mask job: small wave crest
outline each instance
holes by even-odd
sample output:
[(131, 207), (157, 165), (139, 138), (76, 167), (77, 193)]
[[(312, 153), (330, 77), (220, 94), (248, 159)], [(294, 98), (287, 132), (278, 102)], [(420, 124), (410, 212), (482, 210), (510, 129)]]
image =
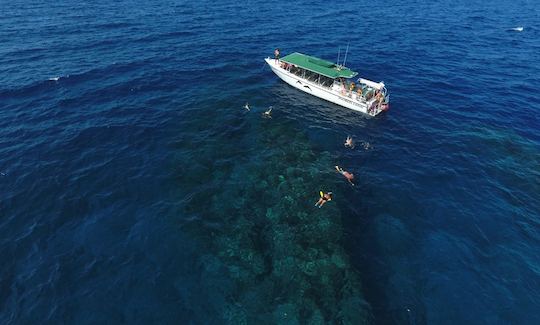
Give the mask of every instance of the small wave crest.
[(47, 80), (52, 81), (59, 81), (61, 79), (69, 78), (70, 76), (71, 75), (68, 75), (64, 76), (57, 76), (51, 77)]

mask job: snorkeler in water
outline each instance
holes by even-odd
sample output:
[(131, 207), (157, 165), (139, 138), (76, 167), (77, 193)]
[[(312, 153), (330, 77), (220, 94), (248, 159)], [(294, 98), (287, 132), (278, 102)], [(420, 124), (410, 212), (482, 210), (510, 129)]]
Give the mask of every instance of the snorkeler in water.
[(349, 148), (354, 149), (355, 144), (354, 143), (352, 137), (348, 136), (347, 135), (347, 139), (345, 141), (344, 146)]
[(355, 186), (355, 184), (353, 182), (354, 178), (354, 174), (348, 172), (344, 170), (340, 167), (339, 166), (335, 166), (335, 169), (347, 179), (349, 183), (353, 186)]
[(373, 147), (370, 143), (366, 141), (367, 142), (362, 142), (362, 146), (366, 151), (372, 149)]
[(327, 202), (332, 200), (332, 197), (333, 193), (331, 192), (323, 193), (323, 191), (319, 191), (320, 197), (315, 206), (317, 206), (320, 208)]
[(271, 105), (268, 110), (263, 113), (262, 116), (265, 118), (272, 118), (271, 113), (273, 108)]

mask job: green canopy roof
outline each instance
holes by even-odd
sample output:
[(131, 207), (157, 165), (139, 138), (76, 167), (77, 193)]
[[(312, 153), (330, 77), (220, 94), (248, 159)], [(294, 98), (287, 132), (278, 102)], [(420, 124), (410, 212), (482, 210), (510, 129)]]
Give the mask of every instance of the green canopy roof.
[(341, 67), (332, 62), (295, 52), (286, 56), (280, 60), (287, 63), (293, 64), (299, 67), (316, 73), (333, 79), (342, 77), (345, 78), (351, 78), (357, 75), (357, 73), (347, 68)]

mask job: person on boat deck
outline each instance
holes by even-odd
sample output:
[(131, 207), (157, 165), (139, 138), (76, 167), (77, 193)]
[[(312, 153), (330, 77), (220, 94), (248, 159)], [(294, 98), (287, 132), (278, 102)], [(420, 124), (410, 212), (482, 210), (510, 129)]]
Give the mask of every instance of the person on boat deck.
[(374, 92), (372, 88), (368, 88), (369, 90), (367, 91), (365, 96), (366, 100), (370, 100), (374, 95)]
[(352, 137), (348, 136), (347, 137), (345, 141), (344, 146), (349, 148), (353, 149), (355, 145), (354, 144)]
[(327, 202), (332, 200), (332, 192), (322, 193), (324, 192), (320, 191), (320, 196), (321, 196), (315, 205), (316, 206), (317, 206), (320, 208)]
[(357, 87), (357, 90), (358, 96), (363, 97), (363, 94), (362, 87)]
[(276, 48), (274, 52), (275, 58), (275, 62), (278, 62), (280, 57), (280, 52), (279, 48)]
[(353, 186), (355, 186), (355, 184), (353, 182), (354, 178), (354, 174), (348, 172), (343, 170), (341, 167), (337, 166), (335, 166), (336, 170), (346, 178), (349, 183)]
[(351, 82), (349, 86), (349, 91), (351, 96), (353, 92), (353, 91), (355, 87), (355, 86), (354, 82)]
[(378, 104), (381, 105), (381, 104), (384, 100), (384, 96), (382, 92), (380, 91), (379, 90), (376, 96), (377, 101), (378, 99)]

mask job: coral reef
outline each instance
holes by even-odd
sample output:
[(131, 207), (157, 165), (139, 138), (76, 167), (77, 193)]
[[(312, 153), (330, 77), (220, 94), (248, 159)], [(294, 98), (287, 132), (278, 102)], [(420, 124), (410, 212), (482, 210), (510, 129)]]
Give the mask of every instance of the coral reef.
[[(276, 324), (323, 324), (327, 323), (356, 324), (372, 323), (371, 309), (363, 298), (358, 275), (349, 263), (349, 259), (340, 243), (343, 232), (340, 213), (335, 202), (329, 202), (321, 209), (314, 207), (319, 190), (333, 190), (322, 188), (334, 175), (329, 167), (334, 165), (329, 154), (313, 152), (305, 135), (297, 131), (287, 121), (268, 120), (255, 121), (242, 141), (255, 141), (249, 145), (258, 148), (257, 154), (245, 159), (230, 156), (226, 148), (220, 148), (219, 153), (209, 149), (202, 149), (206, 155), (214, 155), (216, 163), (225, 159), (220, 153), (235, 161), (226, 172), (217, 168), (213, 169), (212, 180), (221, 184), (221, 192), (214, 188), (202, 193), (196, 194), (191, 198), (187, 208), (192, 213), (197, 213), (207, 221), (218, 223), (212, 230), (210, 252), (219, 258), (227, 277), (232, 280), (233, 286), (219, 312), (227, 324), (271, 323)], [(337, 198), (340, 191), (334, 191)]]

